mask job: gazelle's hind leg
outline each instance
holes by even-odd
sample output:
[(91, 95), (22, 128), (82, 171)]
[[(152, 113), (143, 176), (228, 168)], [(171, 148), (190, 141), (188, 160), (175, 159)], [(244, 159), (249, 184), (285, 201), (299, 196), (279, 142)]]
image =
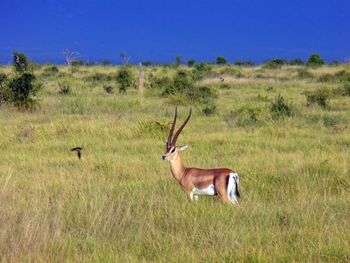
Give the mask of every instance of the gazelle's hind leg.
[(231, 204), (232, 204), (231, 199), (230, 201), (229, 196), (227, 190), (227, 177), (229, 176), (224, 176), (226, 177), (221, 177), (216, 179), (214, 183), (215, 188), (218, 195), (221, 200), (226, 203)]

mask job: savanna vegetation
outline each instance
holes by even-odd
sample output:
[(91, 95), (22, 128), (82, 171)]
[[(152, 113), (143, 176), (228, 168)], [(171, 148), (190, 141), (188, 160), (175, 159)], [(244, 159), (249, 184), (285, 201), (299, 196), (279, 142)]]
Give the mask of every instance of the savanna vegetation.
[[(0, 262), (272, 262), (350, 262), (350, 65), (323, 65), (316, 56), (306, 66), (298, 59), (291, 64), (276, 58), (262, 65), (241, 61), (229, 66), (221, 56), (217, 64), (197, 63), (191, 59), (185, 67), (179, 55), (175, 66), (144, 66), (145, 90), (142, 95), (136, 91), (138, 68), (132, 65), (114, 66), (107, 62), (102, 65), (84, 66), (37, 65), (31, 68), (0, 66)], [(240, 174), (240, 207), (224, 205), (216, 197), (200, 197), (197, 202), (191, 203), (171, 175), (168, 163), (160, 160), (175, 106), (179, 106), (179, 117), (182, 121), (191, 106), (194, 114), (177, 142), (191, 145), (182, 155), (186, 166), (232, 168)], [(83, 146), (83, 157), (80, 161), (69, 148)]]

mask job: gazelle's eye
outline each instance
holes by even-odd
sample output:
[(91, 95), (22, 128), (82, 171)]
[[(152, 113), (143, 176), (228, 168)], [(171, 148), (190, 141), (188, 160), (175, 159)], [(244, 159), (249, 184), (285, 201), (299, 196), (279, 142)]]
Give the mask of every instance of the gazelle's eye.
[(175, 148), (176, 147), (172, 148), (171, 153), (174, 153), (175, 152)]

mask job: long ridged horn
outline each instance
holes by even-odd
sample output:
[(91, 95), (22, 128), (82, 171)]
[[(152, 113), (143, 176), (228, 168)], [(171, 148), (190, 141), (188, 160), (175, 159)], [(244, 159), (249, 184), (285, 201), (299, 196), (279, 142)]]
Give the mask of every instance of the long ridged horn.
[(189, 120), (191, 116), (192, 110), (190, 107), (190, 111), (188, 116), (182, 125), (176, 133), (173, 138), (172, 143), (174, 145), (175, 145), (178, 137), (181, 132)]
[(169, 132), (167, 144), (170, 144), (172, 139), (173, 132), (176, 124), (177, 114), (177, 108), (176, 106), (175, 111), (174, 119), (172, 125), (172, 126)]

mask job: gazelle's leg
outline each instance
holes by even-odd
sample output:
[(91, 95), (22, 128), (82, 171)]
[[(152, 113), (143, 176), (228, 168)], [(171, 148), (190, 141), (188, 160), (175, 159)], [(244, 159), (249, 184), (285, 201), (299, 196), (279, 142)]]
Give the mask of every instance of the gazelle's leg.
[(193, 191), (187, 191), (187, 194), (189, 201), (193, 202), (194, 200), (194, 198)]
[(215, 180), (214, 185), (216, 189), (218, 195), (221, 200), (226, 203), (231, 204), (233, 204), (232, 203), (228, 196), (226, 181), (227, 181), (227, 176), (223, 177), (220, 177)]

